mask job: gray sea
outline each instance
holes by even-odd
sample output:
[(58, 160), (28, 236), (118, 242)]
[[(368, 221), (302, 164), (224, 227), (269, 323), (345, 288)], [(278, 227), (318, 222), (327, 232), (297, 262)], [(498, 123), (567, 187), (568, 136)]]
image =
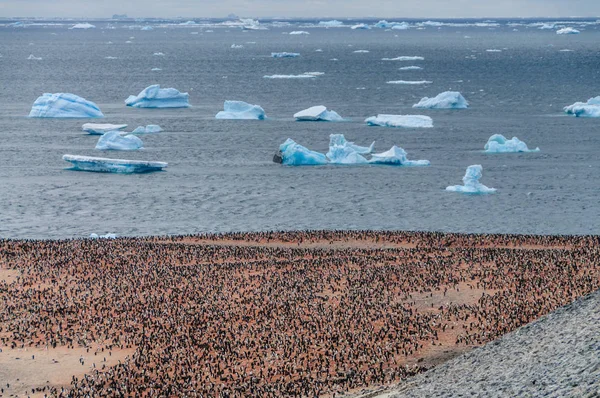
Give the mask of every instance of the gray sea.
[[(600, 119), (575, 118), (563, 114), (562, 107), (600, 95), (600, 26), (597, 21), (575, 20), (559, 22), (554, 29), (539, 29), (541, 22), (529, 20), (486, 22), (469, 20), (434, 24), (411, 21), (409, 30), (322, 28), (314, 21), (260, 22), (267, 30), (248, 30), (214, 21), (199, 21), (198, 26), (179, 26), (180, 21), (91, 21), (97, 28), (86, 30), (67, 29), (75, 22), (38, 21), (19, 27), (0, 22), (0, 238), (67, 238), (112, 232), (120, 236), (209, 232), (307, 229), (366, 229), (421, 230), (489, 233), (600, 234)], [(280, 144), (289, 137), (309, 148), (326, 153), (331, 133), (341, 133), (360, 146), (376, 141), (377, 153), (397, 145), (407, 150), (409, 159), (430, 159), (431, 167), (341, 166), (289, 167), (271, 162)], [(34, 100), (44, 92), (71, 92), (97, 103), (107, 118), (98, 120), (32, 119), (27, 117)], [(139, 125), (159, 124), (165, 132), (141, 136), (145, 149), (135, 152), (106, 152), (94, 150), (98, 137), (83, 133), (80, 126), (85, 122), (127, 123), (129, 131)], [(61, 155), (68, 154), (164, 161), (170, 164), (164, 172), (139, 175), (120, 175), (71, 171)], [(123, 101), (153, 83), (190, 93), (190, 109), (131, 109)], [(368, 128), (363, 119), (381, 113), (430, 115), (434, 129)], [(241, 100), (264, 107), (268, 121), (226, 121), (213, 118), (227, 100)], [(460, 184), (467, 165), (482, 164), (484, 185), (498, 189), (496, 194), (475, 196), (446, 192), (445, 186)], [(472, 106), (466, 110), (415, 110), (412, 104), (447, 90), (460, 91)], [(521, 139), (540, 153), (492, 155), (482, 153), (487, 139), (496, 133)], [(293, 113), (322, 103), (349, 120), (341, 123), (295, 122)], [(314, 79), (282, 80), (264, 79), (263, 75), (304, 73), (324, 72)], [(269, 54), (282, 51), (302, 53), (297, 59), (273, 59)], [(391, 85), (389, 80), (429, 80), (427, 85)], [(580, 35), (556, 35), (561, 26), (571, 26), (581, 31)], [(381, 61), (400, 56), (422, 56), (424, 61)], [(418, 65), (423, 70), (401, 72), (400, 67)], [(288, 35), (297, 30), (308, 31), (309, 35)], [(142, 25), (151, 25), (153, 30), (141, 31)], [(42, 60), (27, 60), (31, 53)]]

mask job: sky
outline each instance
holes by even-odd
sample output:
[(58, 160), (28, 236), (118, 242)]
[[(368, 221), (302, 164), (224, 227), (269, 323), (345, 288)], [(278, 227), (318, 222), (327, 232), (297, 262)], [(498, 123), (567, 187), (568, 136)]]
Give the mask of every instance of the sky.
[(115, 14), (126, 14), (131, 17), (164, 17), (169, 18), (224, 17), (231, 13), (247, 17), (378, 17), (390, 19), (413, 18), (508, 17), (566, 17), (570, 16), (591, 17), (600, 16), (600, 0), (0, 0), (0, 17), (24, 16), (90, 18), (107, 18)]

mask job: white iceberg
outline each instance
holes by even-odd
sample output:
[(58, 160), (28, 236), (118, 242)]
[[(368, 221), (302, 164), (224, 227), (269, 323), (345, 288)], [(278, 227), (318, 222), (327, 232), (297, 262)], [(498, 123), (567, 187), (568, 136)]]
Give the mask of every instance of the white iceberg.
[(464, 109), (468, 108), (469, 104), (460, 92), (455, 92), (447, 91), (437, 95), (436, 97), (431, 98), (425, 97), (421, 99), (419, 103), (413, 105), (413, 108), (438, 109)]
[(412, 81), (399, 80), (395, 81), (388, 81), (387, 84), (407, 85), (417, 85), (430, 84), (433, 82), (431, 81), (424, 81), (426, 80), (418, 81)]
[(367, 30), (372, 29), (369, 26), (363, 23), (361, 23), (356, 25), (355, 25), (351, 27), (351, 29), (356, 30)]
[(379, 115), (367, 118), (365, 122), (370, 126), (401, 127), (406, 128), (433, 128), (433, 122), (430, 117), (422, 115), (401, 115), (379, 114)]
[(34, 103), (28, 117), (51, 118), (100, 118), (105, 117), (96, 104), (76, 95), (68, 93), (44, 93), (42, 96), (38, 97)]
[(424, 68), (417, 66), (405, 66), (407, 67), (402, 67), (398, 69), (402, 71), (417, 70), (421, 70)]
[(28, 60), (42, 60), (42, 58), (41, 57), (37, 57), (32, 54), (31, 53), (27, 59)]
[(152, 68), (151, 71), (162, 71), (162, 69), (160, 68), (154, 67), (156, 68)]
[(241, 101), (232, 101), (228, 100), (224, 102), (224, 110), (217, 113), (215, 117), (217, 119), (232, 119), (255, 120), (264, 120), (266, 117), (264, 109), (258, 105), (254, 105)]
[(123, 136), (120, 131), (110, 131), (101, 136), (98, 141), (95, 148), (97, 150), (110, 150), (131, 151), (140, 149), (144, 146), (142, 140), (137, 137), (133, 135), (129, 135)]
[(279, 153), (274, 156), (274, 161), (286, 165), (292, 165), (296, 166), (301, 165), (323, 165), (328, 163), (325, 155), (308, 149), (303, 146), (298, 144), (292, 139), (288, 138), (284, 143), (280, 145)]
[(290, 35), (309, 35), (310, 33), (306, 31), (293, 31), (288, 34)]
[(326, 155), (329, 160), (331, 164), (343, 164), (347, 165), (352, 164), (365, 164), (369, 163), (367, 159), (357, 152), (351, 147), (346, 145), (330, 145), (329, 150)]
[(161, 52), (156, 52), (152, 54), (155, 56), (165, 56), (165, 54)]
[(564, 108), (564, 110), (567, 114), (571, 114), (577, 117), (600, 117), (600, 96), (591, 98), (586, 102), (577, 102)]
[(143, 173), (159, 171), (168, 166), (166, 162), (142, 161), (136, 160), (114, 159), (96, 157), (72, 155), (67, 154), (62, 156), (64, 160), (73, 164), (73, 170), (96, 172), (122, 173), (126, 174), (137, 173)]
[(316, 78), (316, 76), (314, 75), (306, 74), (303, 74), (299, 75), (267, 75), (263, 76), (263, 78), (272, 79), (305, 79)]
[(409, 24), (405, 22), (400, 22), (402, 23), (394, 23), (394, 25), (390, 28), (393, 30), (407, 30), (411, 27), (410, 26)]
[(511, 140), (507, 140), (503, 135), (499, 134), (495, 134), (490, 137), (485, 145), (484, 149), (486, 153), (507, 153), (530, 152), (539, 152), (540, 149), (538, 148), (531, 150), (527, 147), (526, 143), (521, 141), (517, 137), (513, 137)]
[(272, 54), (271, 52), (271, 57), (276, 58), (293, 58), (298, 57), (301, 55), (299, 53), (281, 52), (273, 52)]
[(148, 25), (143, 27), (139, 30), (144, 31), (149, 31), (154, 30), (152, 26), (151, 26)]
[(424, 60), (424, 57), (418, 56), (398, 56), (400, 57), (392, 58), (382, 58), (383, 61), (411, 61)]
[(335, 20), (332, 20), (328, 21), (321, 21), (317, 24), (320, 26), (327, 27), (339, 27), (344, 25), (345, 24), (341, 21)]
[(89, 238), (92, 239), (116, 239), (117, 237), (117, 235), (113, 233), (108, 233), (104, 235), (99, 235), (95, 233), (91, 233)]
[(233, 49), (238, 49), (245, 48), (243, 47), (245, 46), (241, 45), (232, 44), (231, 47)]
[(188, 100), (189, 96), (188, 93), (182, 93), (174, 88), (161, 89), (159, 84), (156, 85), (152, 85), (144, 89), (136, 96), (131, 95), (125, 102), (127, 106), (139, 108), (186, 108), (190, 106)]
[(407, 159), (407, 153), (401, 148), (394, 145), (390, 150), (381, 153), (373, 154), (368, 163), (377, 164), (396, 165), (403, 166), (429, 166), (430, 162), (427, 160), (414, 160), (412, 161)]
[(472, 165), (467, 168), (464, 178), (463, 176), (463, 185), (448, 186), (445, 191), (457, 192), (471, 194), (484, 194), (497, 192), (495, 188), (489, 188), (479, 182), (479, 181), (482, 176), (482, 165)]
[(375, 28), (381, 28), (385, 29), (390, 28), (395, 24), (393, 23), (391, 23), (385, 20), (381, 20), (375, 24), (374, 25)]
[(106, 124), (90, 123), (86, 123), (82, 125), (82, 130), (89, 133), (91, 135), (102, 135), (110, 131), (115, 131), (122, 130), (127, 127), (127, 124)]
[(369, 50), (355, 50), (357, 51), (353, 51), (353, 53), (369, 53)]
[(133, 133), (131, 134), (147, 134), (158, 133), (162, 131), (162, 128), (158, 125), (149, 125), (145, 126), (139, 126), (131, 132)]
[(339, 114), (334, 111), (327, 110), (325, 106), (320, 105), (318, 106), (314, 106), (296, 113), (292, 116), (298, 121), (343, 121), (343, 118)]
[(574, 34), (578, 34), (581, 32), (571, 27), (566, 27), (555, 32), (559, 35)]
[(367, 154), (371, 153), (374, 149), (375, 141), (368, 147), (355, 145), (354, 143), (346, 140), (344, 134), (330, 134), (330, 140), (329, 147), (338, 146), (345, 146), (350, 148), (354, 151), (360, 154)]
[(93, 25), (88, 23), (78, 23), (69, 28), (70, 29), (92, 29), (97, 27)]

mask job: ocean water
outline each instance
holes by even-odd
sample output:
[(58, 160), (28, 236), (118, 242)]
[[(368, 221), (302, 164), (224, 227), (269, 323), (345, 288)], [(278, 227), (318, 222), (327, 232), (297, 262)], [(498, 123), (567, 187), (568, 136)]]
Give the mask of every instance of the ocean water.
[[(406, 31), (327, 29), (310, 26), (310, 21), (292, 21), (292, 25), (252, 31), (220, 26), (179, 27), (167, 22), (151, 22), (155, 30), (141, 31), (136, 23), (95, 22), (96, 30), (68, 30), (68, 24), (41, 24), (18, 28), (0, 24), (0, 238), (70, 238), (110, 232), (120, 235), (178, 234), (214, 231), (301, 229), (381, 229), (553, 234), (600, 234), (600, 155), (600, 119), (582, 119), (563, 115), (562, 107), (600, 94), (600, 24), (579, 20), (566, 25), (581, 29), (581, 35), (562, 35), (530, 25), (536, 21), (501, 22), (497, 25), (414, 26)], [(407, 150), (409, 159), (430, 159), (431, 167), (414, 168), (371, 166), (284, 167), (271, 161), (280, 144), (289, 137), (314, 150), (326, 152), (331, 133), (342, 133), (360, 146), (376, 141), (377, 153), (397, 145)], [(33, 100), (45, 92), (71, 92), (97, 103), (107, 117), (100, 120), (27, 119)], [(128, 123), (130, 131), (139, 125), (160, 124), (165, 132), (141, 136), (146, 149), (136, 152), (104, 152), (93, 149), (98, 138), (80, 131), (84, 122)], [(69, 154), (164, 161), (170, 163), (165, 172), (140, 175), (121, 175), (75, 172), (60, 157)], [(125, 108), (124, 99), (155, 83), (189, 92), (191, 109), (163, 110)], [(381, 113), (430, 115), (434, 121), (433, 129), (396, 129), (365, 126), (364, 118)], [(213, 119), (228, 98), (262, 105), (270, 119), (264, 121), (230, 121)], [(445, 90), (461, 91), (472, 106), (466, 111), (414, 110), (411, 106), (424, 96), (432, 97)], [(469, 196), (444, 191), (445, 186), (459, 184), (467, 166), (483, 164), (483, 183), (498, 190), (495, 195)], [(482, 153), (488, 137), (497, 133), (521, 139), (531, 148), (540, 147), (540, 153), (492, 155)], [(293, 113), (321, 103), (350, 120), (342, 123), (295, 123)], [(263, 75), (324, 72), (316, 79), (270, 80)], [(409, 86), (385, 84), (391, 80), (430, 80), (433, 84)], [(272, 59), (270, 52), (301, 52), (299, 59)], [(382, 57), (423, 56), (423, 61), (385, 62)], [(400, 66), (421, 65), (421, 71), (399, 71)], [(311, 35), (285, 35), (292, 30), (307, 30)], [(30, 53), (43, 60), (26, 60)], [(245, 46), (234, 50), (232, 43)]]

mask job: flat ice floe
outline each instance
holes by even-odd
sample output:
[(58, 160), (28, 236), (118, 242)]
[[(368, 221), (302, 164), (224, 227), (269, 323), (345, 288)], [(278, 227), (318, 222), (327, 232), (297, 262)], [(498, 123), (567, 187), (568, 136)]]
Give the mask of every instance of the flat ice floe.
[(38, 97), (34, 103), (28, 117), (49, 118), (100, 118), (104, 117), (98, 106), (94, 103), (76, 95), (68, 93), (44, 93), (42, 96)]
[(137, 137), (133, 135), (129, 135), (123, 136), (120, 131), (110, 131), (101, 136), (98, 141), (95, 148), (97, 150), (108, 150), (131, 151), (140, 149), (144, 146), (142, 140)]
[(581, 32), (571, 27), (566, 27), (555, 32), (559, 35), (574, 34), (578, 34)]
[(127, 127), (127, 124), (108, 124), (90, 123), (86, 123), (82, 125), (82, 130), (89, 133), (91, 135), (102, 135), (110, 131), (115, 131), (122, 130)]
[(309, 79), (318, 77), (316, 75), (308, 74), (302, 74), (300, 75), (267, 75), (263, 76), (263, 78), (272, 79)]
[(413, 105), (413, 108), (436, 109), (464, 109), (468, 108), (469, 104), (460, 92), (454, 92), (449, 91), (438, 94), (436, 97), (431, 98), (425, 97), (421, 99), (419, 103)]
[(306, 31), (293, 31), (288, 33), (290, 34), (288, 35), (309, 35), (310, 33)]
[(312, 151), (303, 146), (298, 144), (292, 139), (288, 138), (284, 143), (280, 145), (279, 151), (275, 156), (273, 160), (277, 163), (296, 166), (301, 165), (324, 165), (328, 163), (326, 156), (318, 152)]
[(571, 114), (577, 117), (591, 117), (593, 118), (600, 117), (600, 96), (591, 98), (586, 102), (577, 102), (564, 108), (564, 110), (567, 114)]
[(396, 81), (389, 81), (385, 83), (389, 84), (406, 85), (418, 85), (429, 84), (433, 83), (432, 81), (428, 81), (424, 80), (420, 81), (412, 81), (398, 80)]
[(525, 142), (520, 141), (517, 137), (513, 137), (511, 140), (507, 140), (503, 135), (499, 134), (495, 134), (490, 137), (485, 145), (484, 149), (486, 153), (508, 153), (531, 152), (538, 152), (541, 150), (538, 148), (530, 150), (527, 146)]
[(271, 55), (272, 58), (295, 58), (300, 56), (300, 53), (282, 52), (275, 52), (271, 53)]
[(224, 110), (217, 113), (215, 117), (217, 119), (231, 119), (254, 120), (264, 120), (266, 116), (264, 109), (258, 105), (254, 105), (241, 101), (234, 101), (228, 100), (224, 102)]
[(400, 57), (392, 58), (382, 58), (383, 61), (413, 61), (424, 60), (424, 57), (418, 56), (398, 56)]
[(410, 166), (429, 166), (430, 162), (427, 160), (411, 160), (413, 161), (407, 159), (407, 153), (401, 148), (394, 145), (390, 150), (377, 154), (373, 154), (368, 163), (375, 164), (385, 164), (389, 165)]
[(73, 170), (83, 171), (117, 173), (127, 174), (138, 173), (143, 173), (159, 171), (167, 167), (168, 163), (163, 162), (117, 159), (72, 155), (67, 154), (62, 156), (64, 160), (73, 164)]
[(190, 106), (188, 100), (189, 96), (188, 93), (182, 93), (174, 88), (161, 89), (159, 84), (155, 85), (152, 85), (144, 89), (136, 96), (131, 95), (130, 97), (125, 100), (126, 105), (129, 106), (139, 108), (186, 108)]
[(78, 23), (69, 28), (69, 29), (73, 30), (74, 29), (92, 29), (97, 27), (93, 25), (88, 23)]
[(149, 125), (145, 126), (139, 126), (131, 132), (133, 133), (131, 134), (149, 134), (158, 133), (162, 131), (162, 128), (158, 125)]
[(464, 178), (463, 176), (463, 185), (448, 186), (445, 191), (447, 191), (471, 194), (484, 194), (497, 192), (495, 188), (489, 188), (479, 182), (479, 181), (482, 176), (482, 170), (483, 170), (481, 165), (472, 165), (467, 168)]
[(318, 106), (314, 106), (296, 113), (292, 116), (298, 121), (343, 121), (343, 118), (339, 114), (334, 111), (329, 110), (324, 106), (320, 105)]
[(433, 128), (433, 122), (430, 117), (422, 115), (401, 115), (379, 114), (379, 115), (367, 118), (365, 121), (369, 126), (400, 127), (407, 128)]
[(424, 68), (417, 66), (405, 66), (407, 67), (402, 67), (398, 69), (402, 71), (417, 70), (421, 70)]

